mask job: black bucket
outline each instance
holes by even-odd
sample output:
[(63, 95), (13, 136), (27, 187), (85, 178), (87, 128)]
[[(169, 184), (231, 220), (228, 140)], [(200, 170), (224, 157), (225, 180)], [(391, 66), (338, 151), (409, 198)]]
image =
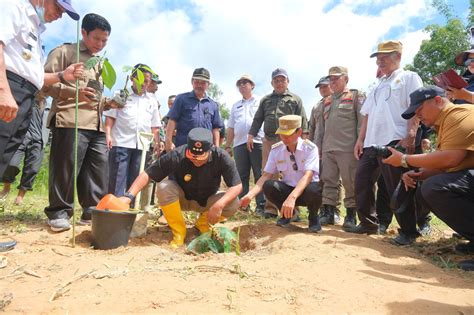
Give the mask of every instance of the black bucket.
[(92, 209), (92, 246), (96, 249), (100, 249), (104, 250), (117, 248), (121, 246), (127, 246), (129, 239), (131, 230), (136, 217), (136, 213), (130, 212), (124, 212)]

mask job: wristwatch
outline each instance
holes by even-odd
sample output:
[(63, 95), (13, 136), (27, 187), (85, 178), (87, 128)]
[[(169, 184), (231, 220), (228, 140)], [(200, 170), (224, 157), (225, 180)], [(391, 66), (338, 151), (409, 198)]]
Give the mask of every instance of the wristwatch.
[(131, 200), (131, 204), (132, 202), (133, 204), (135, 197), (132, 193), (131, 194), (128, 190), (123, 196), (130, 199)]
[(401, 162), (400, 163), (403, 168), (409, 168), (409, 166), (407, 162), (407, 155), (405, 154), (403, 154), (401, 158)]
[(64, 74), (63, 70), (62, 72), (61, 70), (59, 73), (58, 71), (58, 76), (59, 80), (61, 83), (65, 83)]

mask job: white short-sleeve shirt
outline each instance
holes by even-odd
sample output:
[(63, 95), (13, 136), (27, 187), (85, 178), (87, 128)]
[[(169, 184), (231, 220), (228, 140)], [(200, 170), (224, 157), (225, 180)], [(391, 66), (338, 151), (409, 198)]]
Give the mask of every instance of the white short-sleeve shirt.
[(424, 85), (419, 75), (411, 71), (407, 71), (402, 69), (397, 69), (388, 77), (383, 76), (369, 93), (361, 109), (361, 115), (369, 115), (366, 135), (364, 143), (364, 147), (369, 147), (373, 145), (386, 145), (392, 141), (406, 138), (407, 134), (408, 121), (402, 118), (401, 115), (409, 106), (410, 102), (409, 94)]
[[(279, 173), (283, 176), (281, 180), (289, 186), (296, 187), (297, 183), (303, 176), (305, 172), (309, 170), (313, 171), (312, 183), (319, 180), (319, 158), (318, 149), (316, 145), (310, 141), (299, 138), (298, 141), (295, 153), (294, 152), (295, 161), (292, 161), (291, 154), (283, 142), (279, 142), (273, 146), (264, 169), (265, 173), (274, 174)], [(296, 165), (297, 170), (295, 170), (293, 165)]]
[[(243, 99), (235, 103), (232, 107), (228, 123), (228, 128), (234, 128), (234, 139), (233, 146), (235, 147), (247, 143), (247, 139), (249, 131), (251, 126), (256, 112), (259, 106), (259, 100), (253, 96), (247, 100)], [(261, 127), (256, 137), (254, 137), (254, 143), (261, 143), (264, 136), (263, 130)]]
[(32, 4), (27, 0), (0, 0), (0, 7), (1, 16), (0, 21), (0, 41), (4, 43), (4, 61), (6, 66), (6, 70), (10, 71), (20, 76), (35, 85), (38, 89), (42, 88), (44, 80), (44, 54), (40, 34), (46, 29), (40, 21), (38, 16)]
[(147, 93), (141, 96), (133, 94), (128, 97), (126, 105), (121, 109), (112, 109), (104, 112), (104, 116), (115, 118), (115, 122), (111, 130), (112, 140), (112, 145), (121, 147), (143, 149), (139, 139), (139, 132), (145, 132), (150, 133), (152, 127), (161, 127), (161, 121), (158, 108), (158, 104), (155, 97)]

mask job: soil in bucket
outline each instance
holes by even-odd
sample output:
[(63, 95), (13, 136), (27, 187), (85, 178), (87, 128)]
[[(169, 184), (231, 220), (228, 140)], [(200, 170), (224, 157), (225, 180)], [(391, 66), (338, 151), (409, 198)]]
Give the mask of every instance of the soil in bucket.
[(117, 248), (121, 246), (127, 246), (129, 241), (130, 233), (136, 217), (137, 213), (129, 211), (113, 211), (92, 209), (92, 246), (96, 249), (100, 249), (104, 250)]

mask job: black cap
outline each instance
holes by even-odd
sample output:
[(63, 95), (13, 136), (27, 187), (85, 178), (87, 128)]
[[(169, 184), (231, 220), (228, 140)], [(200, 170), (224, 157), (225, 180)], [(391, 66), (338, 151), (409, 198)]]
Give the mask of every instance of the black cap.
[[(189, 132), (188, 137), (187, 145), (186, 156), (196, 158), (196, 156), (201, 156), (212, 148), (213, 140), (212, 132), (208, 129), (202, 128), (194, 128)], [(193, 156), (189, 156), (189, 152), (191, 155)]]
[(428, 85), (430, 86), (421, 87), (414, 91), (410, 95), (410, 105), (406, 111), (400, 115), (405, 119), (409, 119), (413, 117), (417, 108), (421, 106), (424, 101), (431, 99), (437, 96), (445, 97), (445, 91), (437, 86)]
[(319, 82), (315, 85), (315, 88), (317, 88), (321, 86), (322, 85), (329, 85), (330, 81), (329, 83), (329, 77), (327, 76), (323, 76), (325, 77), (320, 78)]
[(209, 82), (210, 80), (210, 74), (208, 70), (204, 68), (198, 68), (194, 70), (192, 78), (193, 79), (201, 80)]
[(151, 80), (158, 84), (161, 84), (162, 82), (159, 77), (159, 75), (155, 74), (153, 74), (151, 78)]

